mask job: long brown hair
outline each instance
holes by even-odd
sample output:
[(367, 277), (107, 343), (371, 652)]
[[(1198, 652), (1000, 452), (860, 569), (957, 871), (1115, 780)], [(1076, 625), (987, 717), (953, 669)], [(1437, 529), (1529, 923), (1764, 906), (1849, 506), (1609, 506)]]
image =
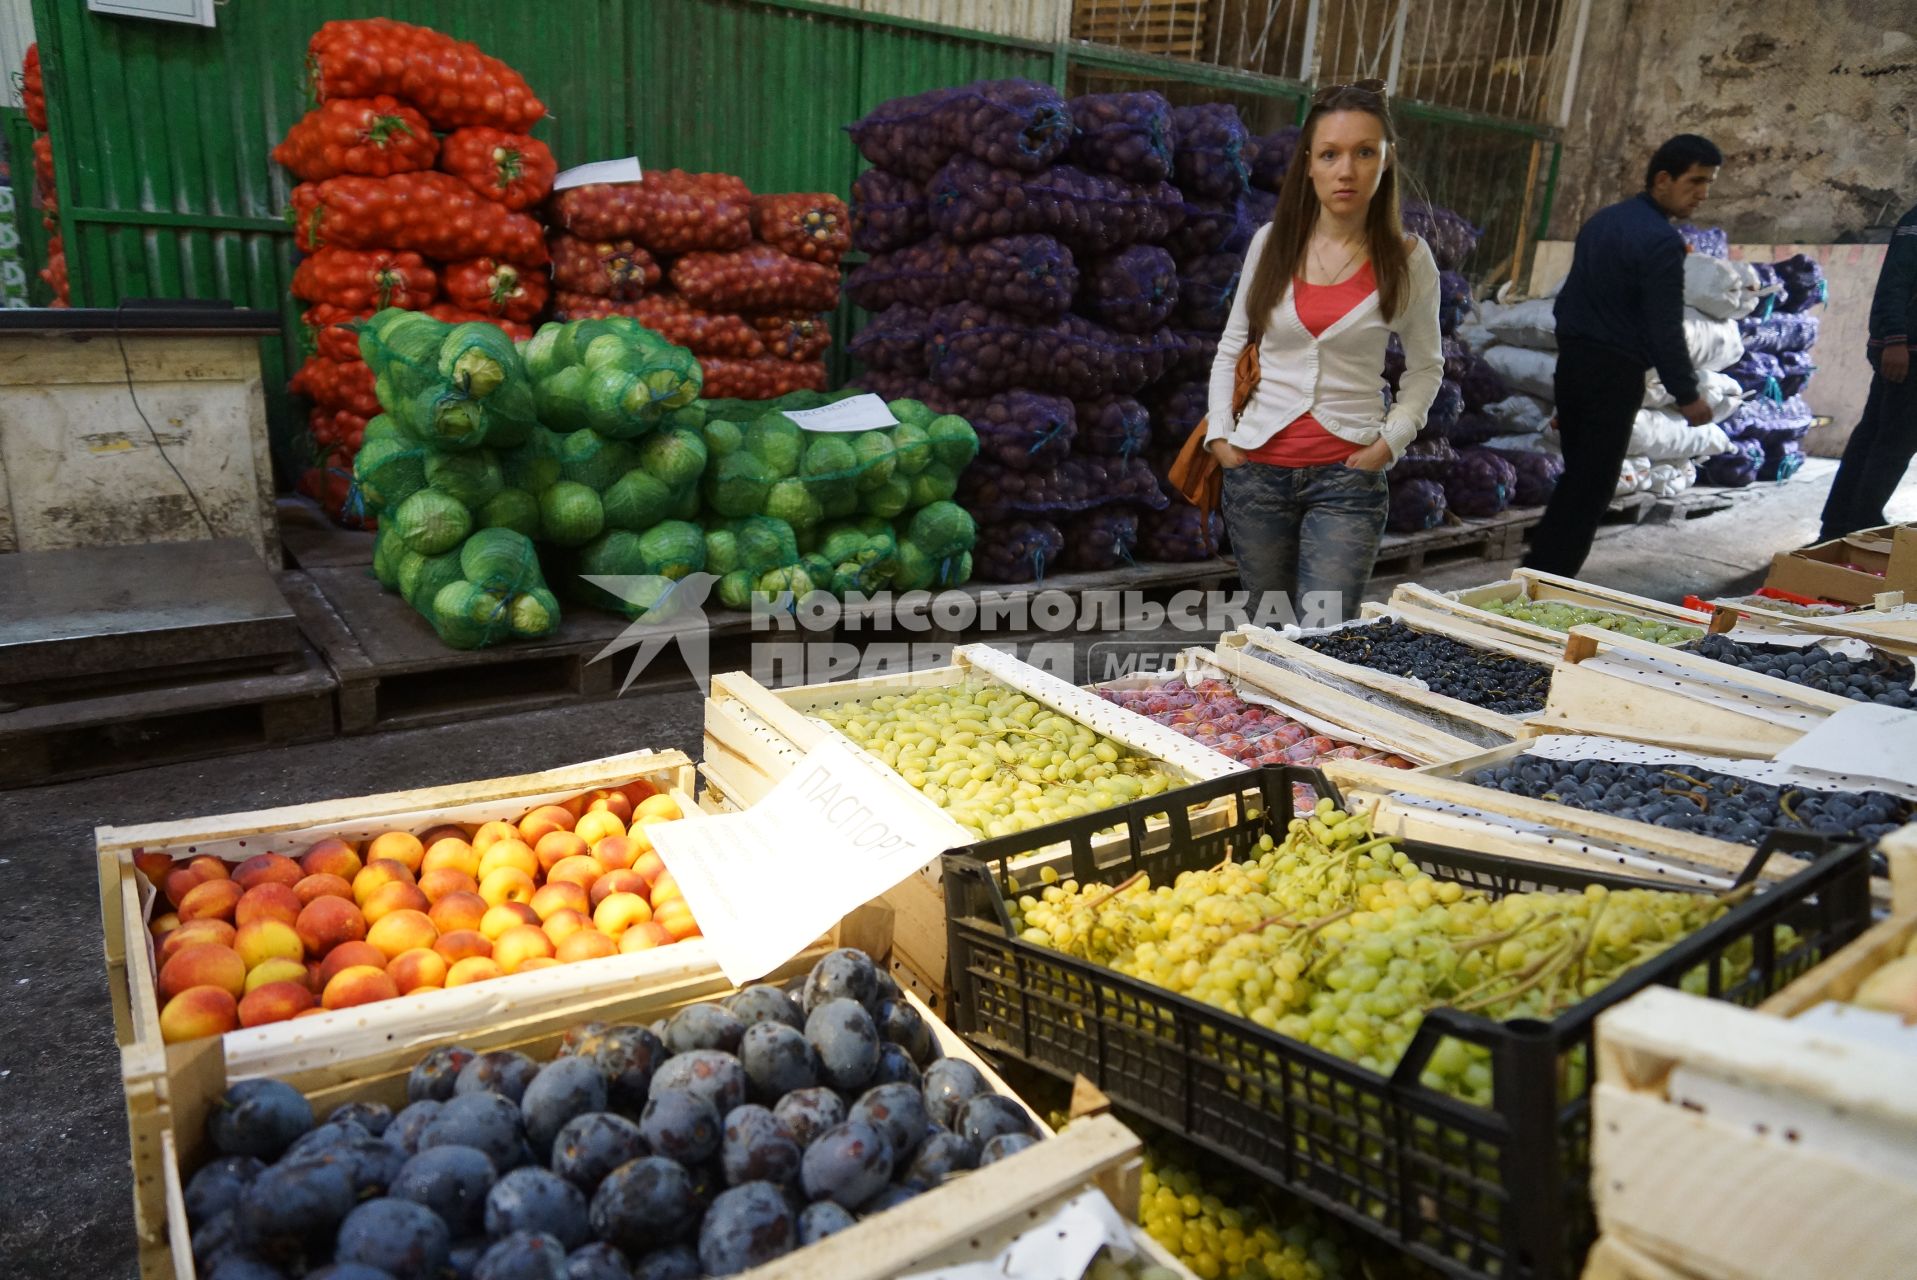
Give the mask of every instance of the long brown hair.
[(1339, 111), (1357, 111), (1372, 115), (1381, 123), (1385, 142), (1385, 163), (1379, 186), (1367, 209), (1366, 236), (1382, 313), (1387, 321), (1397, 317), (1410, 292), (1410, 267), (1401, 214), (1397, 141), (1384, 91), (1367, 86), (1342, 85), (1320, 93), (1303, 123), (1298, 146), (1284, 177), (1262, 255), (1248, 287), (1247, 310), (1254, 330), (1262, 332), (1302, 268), (1321, 205), (1309, 179), (1317, 126), (1324, 116)]

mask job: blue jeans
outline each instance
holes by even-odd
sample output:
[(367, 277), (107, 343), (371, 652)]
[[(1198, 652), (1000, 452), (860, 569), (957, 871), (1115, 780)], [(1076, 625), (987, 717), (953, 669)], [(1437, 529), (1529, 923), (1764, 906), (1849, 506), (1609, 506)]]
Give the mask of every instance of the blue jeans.
[(1320, 625), (1356, 616), (1386, 522), (1388, 493), (1386, 474), (1337, 464), (1292, 468), (1249, 462), (1224, 471), (1222, 506), (1242, 584), (1250, 594), (1254, 613), (1267, 592), (1286, 593), (1301, 622)]

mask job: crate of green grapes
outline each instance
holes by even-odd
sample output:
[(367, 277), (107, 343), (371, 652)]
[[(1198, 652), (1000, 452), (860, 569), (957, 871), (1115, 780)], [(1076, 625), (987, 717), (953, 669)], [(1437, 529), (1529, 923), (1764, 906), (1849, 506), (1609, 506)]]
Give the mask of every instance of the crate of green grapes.
[(1520, 568), (1507, 580), (1478, 587), (1442, 593), (1414, 584), (1403, 584), (1393, 591), (1391, 605), (1457, 618), (1469, 624), (1503, 630), (1534, 647), (1553, 652), (1562, 652), (1566, 634), (1575, 626), (1590, 625), (1662, 644), (1677, 645), (1701, 639), (1711, 624), (1711, 615), (1576, 579)]
[[(1375, 835), (1321, 772), (1271, 766), (1184, 789), (1168, 815), (1173, 838), (1117, 858), (1094, 859), (1089, 840), (1098, 824), (1167, 808), (1154, 800), (1047, 832), (1070, 843), (1072, 862), (1055, 882), (1006, 893), (1010, 864), (1029, 850), (1030, 837), (992, 840), (945, 856), (952, 983), (946, 1018), (971, 1044), (1071, 1080), (1082, 1074), (1123, 1107), (1315, 1203), (1449, 1275), (1519, 1280), (1570, 1280), (1596, 1232), (1588, 1191), (1592, 1025), (1601, 1011), (1653, 984), (1752, 1006), (1847, 943), (1869, 920), (1867, 857), (1859, 845), (1777, 832), (1724, 894)], [(1807, 869), (1778, 884), (1759, 881), (1758, 868), (1779, 850), (1810, 859)], [(1229, 796), (1234, 822), (1200, 831), (1191, 813)], [(1322, 797), (1311, 813), (1293, 814), (1291, 795), (1305, 781)]]

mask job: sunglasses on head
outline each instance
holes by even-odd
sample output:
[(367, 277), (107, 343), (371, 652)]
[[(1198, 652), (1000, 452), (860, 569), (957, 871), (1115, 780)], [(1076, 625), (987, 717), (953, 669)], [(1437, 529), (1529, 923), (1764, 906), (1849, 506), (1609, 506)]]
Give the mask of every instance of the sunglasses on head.
[(1312, 101), (1313, 106), (1320, 106), (1342, 91), (1353, 90), (1383, 98), (1387, 91), (1387, 81), (1377, 78), (1368, 78), (1357, 81), (1326, 86), (1318, 90), (1314, 95)]

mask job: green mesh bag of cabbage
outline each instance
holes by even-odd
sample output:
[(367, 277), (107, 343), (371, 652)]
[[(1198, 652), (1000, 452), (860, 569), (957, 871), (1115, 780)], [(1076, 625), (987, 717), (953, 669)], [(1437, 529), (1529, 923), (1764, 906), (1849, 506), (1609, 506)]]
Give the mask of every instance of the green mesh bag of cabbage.
[(524, 345), (524, 363), (532, 384), (538, 420), (553, 432), (566, 433), (589, 429), (611, 440), (633, 440), (659, 426), (664, 418), (695, 403), (703, 384), (703, 373), (694, 355), (625, 316), (546, 324)]
[(382, 585), (401, 594), (433, 627), (442, 641), (452, 648), (475, 649), (511, 640), (535, 639), (551, 634), (560, 624), (558, 600), (547, 588), (533, 542), (521, 533), (498, 527), (478, 530), (445, 550), (428, 553), (410, 548), (394, 525), (382, 524), (375, 540), (373, 570)]
[(449, 325), (422, 313), (394, 309), (378, 312), (361, 328), (360, 353), (375, 375), (375, 393), (385, 416), (412, 442), (431, 449), (460, 451), (489, 446), (503, 449), (527, 440), (537, 418), (532, 385), (513, 341), (499, 328), (483, 321)]

